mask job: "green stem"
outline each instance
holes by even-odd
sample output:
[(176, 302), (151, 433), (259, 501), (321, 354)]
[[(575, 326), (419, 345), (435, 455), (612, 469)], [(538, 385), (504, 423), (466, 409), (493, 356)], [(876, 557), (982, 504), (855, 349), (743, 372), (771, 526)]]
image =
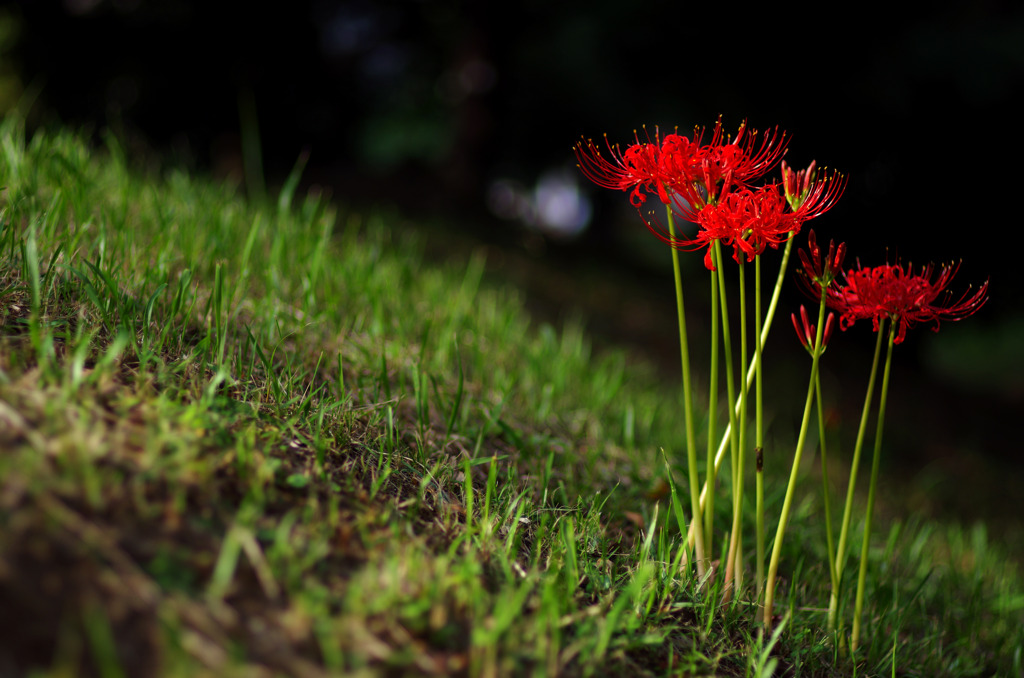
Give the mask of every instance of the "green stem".
[(830, 508), (830, 497), (828, 477), (824, 412), (824, 401), (822, 395), (820, 373), (816, 377), (815, 385), (818, 417), (819, 441), (822, 471), (823, 496), (826, 531), (827, 550), (829, 562), (830, 585), (832, 590), (836, 590), (838, 585), (834, 552), (834, 540)]
[(827, 627), (829, 631), (835, 630), (838, 616), (839, 588), (842, 584), (847, 554), (847, 544), (852, 516), (852, 509), (855, 487), (867, 424), (870, 411), (881, 351), (885, 322), (884, 318), (880, 323), (872, 365), (852, 460), (842, 522), (835, 560), (837, 586), (833, 587), (830, 598)]
[[(759, 348), (763, 350), (775, 313), (782, 286), (788, 266), (793, 240), (791, 239), (787, 244), (784, 251), (773, 293), (765, 318), (764, 324), (759, 339)], [(731, 442), (731, 424), (724, 429), (715, 457), (712, 467), (717, 471), (723, 461), (725, 448)], [(755, 366), (751, 365), (748, 370), (746, 377), (747, 389), (751, 384), (754, 378)], [(700, 499), (701, 506), (705, 505), (709, 487), (705, 484), (701, 492)], [(738, 413), (741, 404), (737, 402), (732, 404), (732, 410)], [(690, 538), (692, 542), (692, 532)]]
[[(757, 347), (759, 351), (763, 350), (768, 335), (770, 331), (780, 295), (782, 286), (788, 267), (788, 263), (792, 249), (793, 239), (790, 239), (786, 244), (771, 299), (765, 317), (764, 324), (760, 332)], [(730, 444), (732, 427), (730, 422), (724, 430), (713, 461), (709, 467), (708, 474), (717, 473), (723, 459), (726, 446)], [(706, 482), (700, 494), (699, 502), (702, 507), (706, 506), (711, 493), (709, 491), (710, 486)], [(755, 375), (755, 365), (751, 365), (747, 372), (745, 385), (749, 389)], [(740, 403), (730, 403), (730, 413), (739, 411)], [(692, 525), (687, 537), (692, 546), (694, 539), (694, 531)]]
[[(716, 241), (713, 249), (714, 263), (718, 273), (721, 310), (723, 349), (725, 361), (728, 402), (739, 404), (736, 397), (731, 347), (730, 326), (724, 274), (722, 263), (723, 259), (720, 242)], [(732, 478), (731, 482), (734, 517), (736, 511), (738, 451), (735, 437), (731, 437), (730, 452)], [(728, 591), (733, 573), (733, 563), (736, 545), (736, 534), (734, 530), (730, 535), (729, 546), (726, 559), (725, 582)], [(737, 430), (737, 410), (730, 406), (729, 413), (729, 430)]]
[[(756, 528), (756, 575), (757, 599), (762, 596), (764, 584), (764, 558), (765, 548), (764, 515), (763, 456), (764, 435), (763, 416), (762, 347), (762, 341), (756, 341), (754, 362), (756, 385), (756, 407), (755, 476)], [(755, 258), (755, 337), (760, 337), (762, 329), (761, 312), (761, 259), (760, 255)]]
[(881, 446), (892, 355), (894, 342), (895, 327), (894, 323), (890, 323), (890, 327), (886, 361), (884, 369), (878, 412), (878, 416), (871, 474), (859, 568), (858, 585), (856, 596), (853, 626), (851, 638), (851, 653), (856, 652), (860, 634), (861, 617), (864, 595), (873, 507), (879, 467)]
[[(733, 519), (731, 534), (732, 557), (731, 562), (735, 576), (735, 583), (737, 595), (741, 587), (742, 579), (742, 563), (740, 553), (742, 534), (741, 516), (743, 507), (745, 454), (747, 442), (747, 388), (741, 383), (738, 446), (737, 462), (734, 472), (734, 486)], [(739, 361), (741, 374), (746, 372), (747, 350), (746, 308), (744, 264), (742, 260), (738, 264), (739, 274), (740, 354)]]
[[(690, 368), (680, 267), (678, 249), (671, 247), (678, 316), (684, 399), (684, 411), (692, 518), (691, 525), (695, 532), (697, 571), (699, 578), (703, 579), (706, 569), (706, 564), (702, 526), (703, 521), (699, 499), (699, 483), (697, 475), (696, 447), (692, 407)], [(667, 220), (670, 239), (675, 240), (674, 220), (671, 207), (667, 207)]]
[(713, 554), (713, 533), (715, 489), (717, 479), (714, 440), (716, 436), (718, 401), (718, 331), (719, 323), (718, 276), (713, 270), (710, 274), (711, 288), (711, 300), (710, 374), (709, 378), (707, 452), (707, 472), (706, 487), (710, 489), (703, 507), (705, 524), (704, 531), (706, 542), (705, 553)]
[(796, 484), (803, 449), (806, 438), (815, 391), (815, 384), (818, 372), (818, 366), (821, 353), (825, 311), (825, 297), (823, 292), (819, 310), (816, 336), (812, 358), (811, 372), (801, 426), (794, 455), (790, 477), (773, 546), (765, 590), (764, 627), (766, 632), (771, 631), (775, 584), (785, 530), (787, 526)]

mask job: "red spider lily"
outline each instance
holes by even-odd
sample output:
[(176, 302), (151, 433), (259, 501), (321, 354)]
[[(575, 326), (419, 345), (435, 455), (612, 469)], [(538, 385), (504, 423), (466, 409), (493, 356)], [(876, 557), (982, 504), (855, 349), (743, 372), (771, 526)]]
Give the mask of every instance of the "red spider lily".
[[(830, 175), (809, 185), (808, 199), (794, 211), (776, 183), (754, 189), (739, 187), (699, 209), (690, 204), (675, 200), (672, 207), (686, 220), (698, 223), (701, 229), (693, 239), (672, 238), (656, 220), (646, 222), (650, 230), (663, 241), (678, 249), (689, 250), (708, 249), (705, 255), (705, 267), (715, 271), (710, 249), (716, 241), (733, 248), (733, 257), (738, 263), (743, 253), (749, 262), (768, 247), (776, 248), (797, 234), (804, 222), (828, 210), (841, 192), (844, 181), (839, 175)], [(841, 255), (838, 262), (832, 264), (832, 270), (837, 271), (841, 263)]]
[(580, 140), (574, 148), (581, 172), (598, 186), (615, 190), (631, 191), (630, 199), (633, 206), (640, 207), (646, 199), (645, 193), (657, 193), (663, 203), (671, 205), (670, 191), (677, 194), (696, 209), (724, 198), (734, 187), (746, 185), (770, 171), (786, 151), (787, 137), (776, 129), (759, 137), (755, 130), (748, 130), (745, 120), (740, 126), (734, 139), (724, 133), (720, 118), (715, 125), (710, 143), (702, 144), (704, 128), (694, 127), (692, 138), (673, 133), (661, 140), (656, 127), (653, 140), (641, 141), (635, 132), (636, 143), (629, 145), (625, 151), (605, 138), (608, 159), (591, 139)]
[(814, 180), (816, 172), (816, 161), (812, 161), (806, 170), (793, 171), (784, 160), (780, 163), (783, 177), (783, 184), (786, 197), (792, 209), (797, 210), (809, 194), (811, 182)]
[(797, 279), (806, 292), (813, 298), (820, 298), (822, 288), (828, 288), (841, 270), (842, 264), (846, 250), (846, 244), (841, 242), (837, 248), (833, 240), (830, 240), (828, 253), (822, 261), (821, 250), (816, 241), (815, 231), (811, 229), (808, 234), (808, 250), (799, 249), (798, 254), (803, 268)]
[(766, 174), (779, 161), (786, 151), (787, 140), (784, 132), (780, 135), (777, 128), (769, 134), (762, 135), (758, 146), (758, 132), (752, 129), (748, 130), (746, 121), (741, 123), (734, 140), (724, 144), (720, 117), (715, 126), (711, 143), (701, 148), (701, 166), (703, 183), (709, 199), (716, 194), (716, 187), (722, 182), (721, 193), (727, 193), (732, 183), (744, 185)]
[[(872, 319), (874, 330), (878, 331), (882, 319), (889, 318), (898, 330), (893, 342), (899, 344), (904, 340), (906, 329), (920, 323), (934, 322), (933, 330), (938, 332), (940, 320), (959, 320), (973, 314), (987, 301), (988, 281), (972, 292), (969, 288), (955, 303), (946, 288), (959, 269), (959, 263), (939, 266), (937, 276), (932, 280), (937, 268), (930, 264), (915, 275), (911, 265), (905, 269), (900, 265), (885, 265), (872, 268), (861, 268), (858, 262), (858, 268), (847, 270), (843, 276), (845, 284), (828, 288), (826, 294), (827, 305), (841, 313), (840, 326), (844, 330), (860, 319)], [(936, 301), (945, 291), (944, 300)]]
[(617, 144), (612, 146), (605, 135), (605, 142), (612, 160), (606, 159), (593, 141), (589, 139), (579, 141), (574, 148), (581, 170), (586, 177), (597, 185), (605, 188), (628, 191), (632, 189), (630, 200), (635, 207), (640, 207), (646, 199), (646, 195), (641, 191), (657, 192), (661, 200), (666, 204), (670, 203), (662, 171), (662, 150), (656, 127), (654, 141), (641, 142), (635, 133), (636, 143), (628, 146), (624, 153)]
[(767, 245), (776, 248), (788, 239), (795, 225), (793, 215), (785, 210), (786, 205), (774, 183), (756, 190), (742, 188), (731, 192), (718, 202), (704, 207), (696, 216), (701, 229), (694, 239), (683, 244), (683, 248), (697, 249), (707, 246), (704, 262), (708, 270), (715, 270), (710, 249), (716, 241), (733, 248), (733, 259), (740, 263), (742, 254), (746, 254), (747, 262), (762, 253)]
[(739, 188), (726, 195), (716, 203), (707, 205), (699, 211), (682, 209), (684, 217), (699, 224), (702, 228), (694, 239), (673, 241), (664, 233), (652, 228), (661, 239), (678, 248), (692, 250), (709, 247), (705, 257), (705, 266), (710, 270), (714, 270), (710, 250), (716, 240), (733, 248), (733, 258), (739, 263), (741, 254), (746, 254), (748, 261), (761, 254), (768, 247), (776, 248), (799, 232), (801, 224), (810, 217), (801, 208), (794, 212), (789, 210), (787, 201), (775, 183), (757, 189)]
[(703, 130), (698, 135), (695, 129), (694, 141), (680, 148), (672, 148), (673, 153), (683, 153), (682, 158), (673, 163), (688, 178), (686, 182), (678, 182), (677, 189), (687, 201), (699, 209), (706, 204), (712, 204), (725, 198), (733, 188), (745, 186), (769, 172), (786, 152), (787, 139), (784, 132), (780, 133), (777, 128), (759, 137), (756, 130), (748, 129), (746, 121), (741, 124), (734, 139), (724, 135), (720, 117), (714, 127), (710, 144), (699, 145)]
[[(692, 204), (701, 197), (687, 199), (690, 204), (682, 204), (677, 200), (674, 205), (686, 219), (699, 223), (703, 227), (695, 239), (674, 241), (656, 229), (651, 229), (663, 240), (681, 249), (697, 249), (708, 246), (704, 265), (710, 270), (714, 270), (710, 248), (716, 240), (734, 248), (733, 258), (738, 262), (742, 251), (749, 261), (763, 252), (767, 245), (775, 248), (798, 233), (803, 223), (828, 212), (845, 190), (846, 180), (838, 171), (818, 177), (813, 162), (807, 170), (795, 173), (783, 162), (783, 193), (775, 183), (756, 190), (741, 187), (730, 192), (724, 186), (717, 200), (709, 203), (701, 208), (702, 203)], [(833, 270), (838, 270), (841, 264), (841, 255), (838, 263), (833, 264)], [(716, 127), (716, 137), (721, 135)]]
[[(800, 310), (802, 328), (798, 322), (795, 314), (791, 314), (792, 323), (799, 339), (806, 350), (813, 355), (815, 345), (816, 333), (816, 326), (810, 323), (806, 309), (802, 304)], [(834, 322), (834, 313), (830, 312), (827, 317), (823, 331), (822, 344), (822, 352), (826, 349), (832, 333)]]
[(777, 127), (772, 130), (770, 134), (766, 133), (762, 135), (758, 146), (757, 131), (752, 129), (744, 136), (746, 121), (741, 124), (734, 144), (742, 146), (744, 155), (741, 161), (735, 164), (731, 169), (733, 180), (745, 184), (768, 173), (779, 162), (787, 150), (788, 140), (784, 132), (780, 133)]
[(699, 206), (703, 205), (702, 197), (694, 190), (694, 186), (701, 174), (701, 157), (702, 149), (700, 142), (703, 135), (703, 128), (694, 128), (693, 139), (676, 134), (670, 134), (665, 137), (662, 145), (661, 166), (661, 174), (667, 184), (682, 195), (690, 203)]
[(629, 191), (631, 203), (640, 210), (648, 194), (656, 192), (660, 200), (674, 213), (702, 227), (693, 239), (675, 237), (660, 225), (656, 217), (643, 219), (655, 235), (674, 248), (692, 250), (706, 248), (705, 266), (714, 271), (711, 248), (717, 240), (733, 248), (733, 258), (738, 262), (745, 253), (749, 262), (768, 246), (776, 248), (798, 232), (803, 222), (821, 215), (831, 207), (843, 192), (845, 181), (837, 172), (817, 179), (814, 162), (806, 171), (794, 172), (783, 162), (783, 187), (773, 184), (751, 190), (748, 183), (766, 173), (779, 162), (786, 151), (787, 137), (777, 129), (760, 136), (743, 121), (734, 137), (724, 134), (720, 117), (712, 131), (710, 143), (703, 144), (704, 128), (695, 127), (691, 138), (674, 132), (661, 139), (656, 127), (653, 140), (641, 141), (635, 132), (636, 143), (622, 150), (605, 139), (609, 157), (605, 157), (592, 140), (580, 141), (575, 147), (580, 169), (588, 179), (605, 188)]
[(791, 209), (799, 218), (799, 223), (820, 216), (829, 210), (841, 196), (846, 187), (846, 178), (838, 172), (817, 177), (816, 163), (812, 161), (806, 170), (794, 171), (782, 160), (783, 189), (786, 199)]

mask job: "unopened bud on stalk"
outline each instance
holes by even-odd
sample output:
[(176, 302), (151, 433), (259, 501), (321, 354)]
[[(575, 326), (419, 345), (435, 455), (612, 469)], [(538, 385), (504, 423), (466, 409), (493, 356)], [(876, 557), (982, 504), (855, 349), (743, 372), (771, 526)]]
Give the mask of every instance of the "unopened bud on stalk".
[[(795, 314), (791, 314), (791, 319), (799, 340), (803, 346), (809, 353), (813, 354), (815, 345), (816, 333), (816, 326), (810, 323), (806, 308), (805, 306), (801, 305), (800, 310), (801, 321), (799, 323)], [(822, 340), (822, 353), (827, 346), (833, 330), (834, 320), (834, 313), (830, 312), (827, 317), (825, 323)]]

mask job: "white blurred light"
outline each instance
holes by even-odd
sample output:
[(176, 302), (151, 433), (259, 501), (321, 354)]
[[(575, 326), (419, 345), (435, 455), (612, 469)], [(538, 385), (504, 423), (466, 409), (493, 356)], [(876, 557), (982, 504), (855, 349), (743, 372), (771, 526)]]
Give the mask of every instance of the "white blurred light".
[(575, 176), (563, 170), (552, 170), (541, 175), (533, 189), (529, 190), (520, 184), (504, 179), (494, 182), (488, 192), (487, 203), (492, 212), (503, 219), (517, 219), (534, 229), (558, 238), (572, 238), (580, 234), (589, 224), (592, 214), (592, 208), (589, 201), (581, 192)]
[(582, 195), (574, 178), (563, 171), (545, 173), (539, 180), (534, 191), (534, 202), (536, 209), (538, 225), (559, 235), (567, 237), (578, 235), (589, 223), (592, 211), (589, 201)]

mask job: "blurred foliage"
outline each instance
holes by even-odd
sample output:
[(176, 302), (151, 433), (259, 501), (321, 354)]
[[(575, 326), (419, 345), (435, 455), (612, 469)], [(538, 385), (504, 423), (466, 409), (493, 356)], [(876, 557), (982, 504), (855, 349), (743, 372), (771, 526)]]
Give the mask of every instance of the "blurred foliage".
[(925, 346), (925, 361), (944, 377), (956, 381), (972, 391), (991, 393), (994, 389), (1006, 397), (1020, 402), (1024, 397), (1024, 382), (1020, 379), (1024, 372), (1024, 354), (1021, 350), (1021, 341), (1024, 336), (1024, 316), (1010, 316), (997, 323), (971, 323), (960, 326), (942, 325), (942, 341), (929, 341)]

